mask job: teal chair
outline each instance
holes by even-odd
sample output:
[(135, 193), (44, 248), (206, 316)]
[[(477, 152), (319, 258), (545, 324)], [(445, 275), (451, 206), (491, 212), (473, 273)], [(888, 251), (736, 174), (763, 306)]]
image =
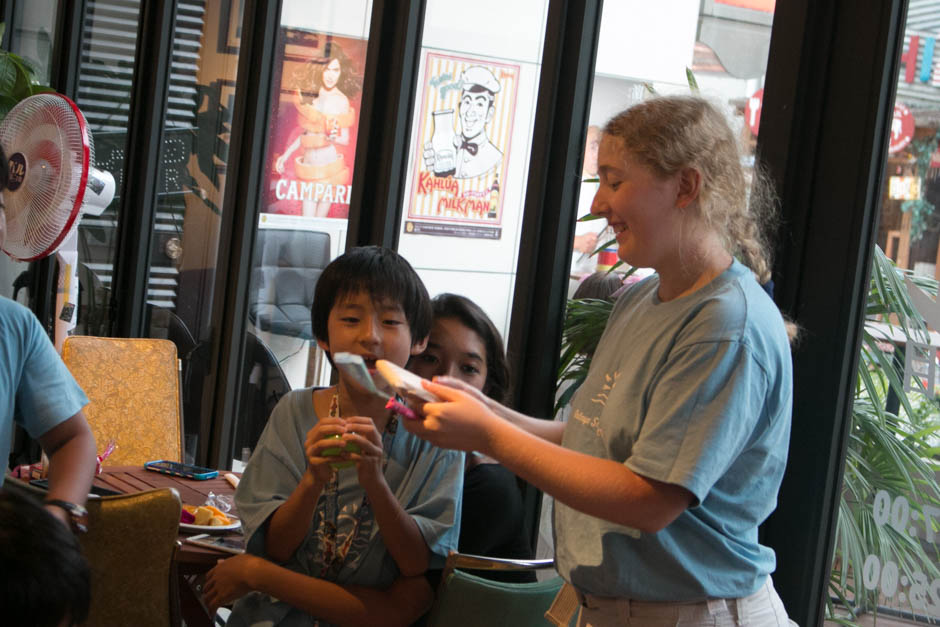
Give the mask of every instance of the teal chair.
[(447, 559), (436, 598), (428, 617), (427, 626), (432, 627), (469, 627), (473, 626), (508, 627), (546, 626), (550, 624), (544, 616), (564, 581), (559, 576), (533, 583), (506, 583), (482, 578), (469, 573), (464, 570), (512, 571), (554, 568), (554, 559), (522, 560), (482, 557), (452, 552)]

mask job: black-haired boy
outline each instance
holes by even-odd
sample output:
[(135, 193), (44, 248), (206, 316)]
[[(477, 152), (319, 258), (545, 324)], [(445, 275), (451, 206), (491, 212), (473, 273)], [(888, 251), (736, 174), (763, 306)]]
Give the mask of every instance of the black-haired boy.
[[(249, 541), (249, 555), (228, 559), (210, 572), (204, 591), (211, 608), (255, 590), (236, 604), (228, 624), (307, 624), (315, 618), (332, 623), (409, 624), (429, 607), (433, 591), (422, 575), (430, 568), (440, 568), (449, 550), (457, 548), (464, 456), (428, 445), (399, 426), (381, 398), (372, 396), (340, 374), (338, 384), (329, 388), (293, 390), (275, 408), (238, 487), (236, 500)], [(430, 300), (422, 282), (407, 261), (393, 251), (377, 247), (354, 248), (332, 262), (318, 279), (312, 311), (314, 335), (326, 353), (348, 352), (361, 355), (371, 369), (378, 358), (402, 365), (425, 348), (431, 320)], [(341, 458), (323, 453), (343, 446)], [(351, 463), (353, 467), (336, 470), (337, 461)]]

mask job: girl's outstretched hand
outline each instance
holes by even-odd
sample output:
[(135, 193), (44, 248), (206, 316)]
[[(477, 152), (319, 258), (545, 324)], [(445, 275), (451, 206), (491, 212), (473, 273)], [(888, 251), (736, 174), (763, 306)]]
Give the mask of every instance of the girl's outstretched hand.
[(407, 430), (439, 447), (467, 451), (488, 452), (491, 427), (497, 422), (501, 421), (475, 394), (437, 383), (422, 381), (423, 387), (441, 399), (441, 402), (425, 402), (418, 413), (423, 415), (423, 420), (406, 420), (401, 422)]

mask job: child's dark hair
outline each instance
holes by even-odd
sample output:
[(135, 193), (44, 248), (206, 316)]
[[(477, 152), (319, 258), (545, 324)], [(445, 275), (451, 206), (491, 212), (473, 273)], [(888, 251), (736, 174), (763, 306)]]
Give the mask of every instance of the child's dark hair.
[(90, 570), (77, 539), (69, 529), (42, 506), (37, 500), (0, 487), (0, 578), (5, 579), (0, 586), (0, 605), (3, 609), (3, 619), (6, 624), (57, 627), (66, 618), (71, 626), (83, 623), (88, 616), (90, 603)]
[(575, 299), (588, 299), (611, 300), (614, 293), (623, 286), (623, 278), (618, 274), (613, 272), (601, 271), (597, 271), (583, 279), (576, 289), (572, 297)]
[(486, 354), (487, 377), (482, 391), (487, 396), (501, 403), (506, 402), (510, 386), (509, 370), (502, 339), (493, 322), (481, 308), (472, 301), (462, 296), (450, 293), (442, 293), (431, 301), (434, 319), (449, 318), (456, 319), (479, 336), (483, 342)]
[(425, 339), (429, 334), (432, 316), (429, 296), (423, 283), (410, 264), (395, 251), (377, 246), (365, 246), (351, 249), (331, 262), (324, 270), (317, 282), (311, 311), (313, 334), (319, 340), (328, 342), (328, 320), (330, 312), (336, 304), (348, 295), (363, 292), (368, 294), (374, 302), (392, 301), (401, 305), (409, 325), (413, 345)]

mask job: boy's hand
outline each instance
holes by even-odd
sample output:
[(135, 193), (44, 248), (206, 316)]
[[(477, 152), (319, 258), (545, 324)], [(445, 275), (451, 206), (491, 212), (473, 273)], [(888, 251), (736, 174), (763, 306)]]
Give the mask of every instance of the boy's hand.
[(364, 489), (385, 480), (382, 472), (383, 452), (382, 439), (371, 417), (354, 416), (346, 418), (344, 441), (355, 443), (360, 449), (359, 453), (349, 453), (347, 458), (355, 460), (360, 484)]
[(208, 573), (203, 588), (203, 600), (210, 614), (214, 615), (217, 609), (222, 606), (233, 602), (254, 589), (250, 583), (252, 570), (257, 567), (262, 558), (248, 554), (243, 554), (219, 561)]
[(329, 462), (337, 462), (337, 457), (322, 456), (323, 450), (339, 446), (339, 440), (329, 437), (335, 435), (342, 436), (344, 432), (346, 421), (340, 418), (327, 417), (319, 421), (308, 433), (305, 441), (304, 448), (307, 459), (307, 471), (315, 485), (322, 487), (328, 483), (335, 472)]

